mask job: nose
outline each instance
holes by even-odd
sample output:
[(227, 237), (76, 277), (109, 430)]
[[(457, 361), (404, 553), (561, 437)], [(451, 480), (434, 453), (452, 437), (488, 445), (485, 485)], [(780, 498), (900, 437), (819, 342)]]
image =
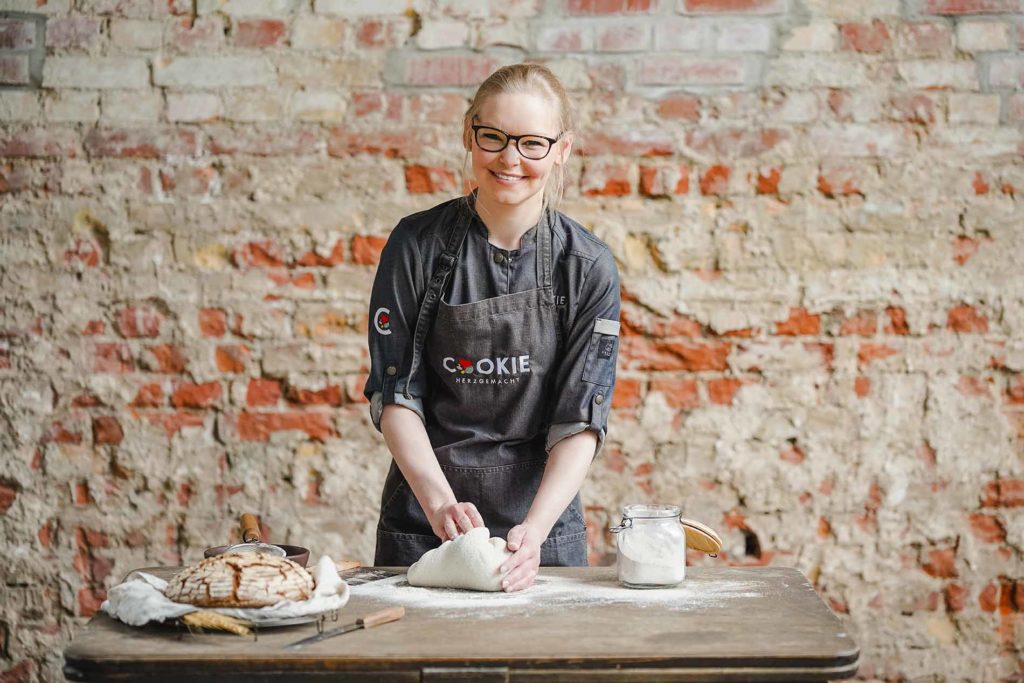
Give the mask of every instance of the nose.
[(515, 143), (510, 140), (504, 149), (500, 153), (500, 158), (505, 165), (509, 166), (513, 166), (517, 163), (520, 156)]

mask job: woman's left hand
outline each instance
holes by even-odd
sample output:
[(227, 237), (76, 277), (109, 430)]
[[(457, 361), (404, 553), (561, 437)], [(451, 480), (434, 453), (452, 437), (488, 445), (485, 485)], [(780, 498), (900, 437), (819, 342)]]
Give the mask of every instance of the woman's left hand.
[(520, 524), (510, 530), (507, 537), (507, 549), (513, 552), (512, 556), (503, 563), (499, 569), (500, 573), (505, 575), (502, 581), (502, 590), (506, 592), (513, 592), (527, 588), (533, 584), (538, 572), (540, 560), (540, 546), (544, 539), (533, 529), (525, 524)]

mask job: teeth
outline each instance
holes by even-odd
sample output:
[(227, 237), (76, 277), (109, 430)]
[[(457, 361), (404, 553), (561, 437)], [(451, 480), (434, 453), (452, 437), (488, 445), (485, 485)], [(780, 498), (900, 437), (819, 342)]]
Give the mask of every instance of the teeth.
[(500, 178), (508, 180), (517, 180), (523, 177), (521, 176), (517, 176), (502, 174), (495, 171), (495, 175)]

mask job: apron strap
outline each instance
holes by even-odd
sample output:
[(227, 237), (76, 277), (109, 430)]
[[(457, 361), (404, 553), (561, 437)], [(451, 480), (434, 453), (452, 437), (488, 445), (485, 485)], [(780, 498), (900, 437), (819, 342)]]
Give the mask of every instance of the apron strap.
[(411, 399), (410, 388), (411, 381), (418, 367), (429, 329), (447, 281), (453, 270), (460, 250), (471, 223), (472, 214), (461, 207), (456, 207), (457, 215), (450, 225), (444, 250), (439, 256), (428, 286), (427, 293), (418, 313), (413, 341), (412, 359), (403, 394), (406, 399)]

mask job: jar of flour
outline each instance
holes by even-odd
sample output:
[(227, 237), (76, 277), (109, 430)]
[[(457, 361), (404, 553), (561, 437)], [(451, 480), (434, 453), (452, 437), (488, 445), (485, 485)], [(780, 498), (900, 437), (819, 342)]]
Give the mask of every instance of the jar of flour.
[(631, 588), (660, 588), (674, 586), (684, 579), (685, 573), (687, 538), (683, 527), (680, 523), (680, 509), (677, 505), (626, 505), (620, 525), (610, 530), (617, 535), (617, 573), (620, 583)]

